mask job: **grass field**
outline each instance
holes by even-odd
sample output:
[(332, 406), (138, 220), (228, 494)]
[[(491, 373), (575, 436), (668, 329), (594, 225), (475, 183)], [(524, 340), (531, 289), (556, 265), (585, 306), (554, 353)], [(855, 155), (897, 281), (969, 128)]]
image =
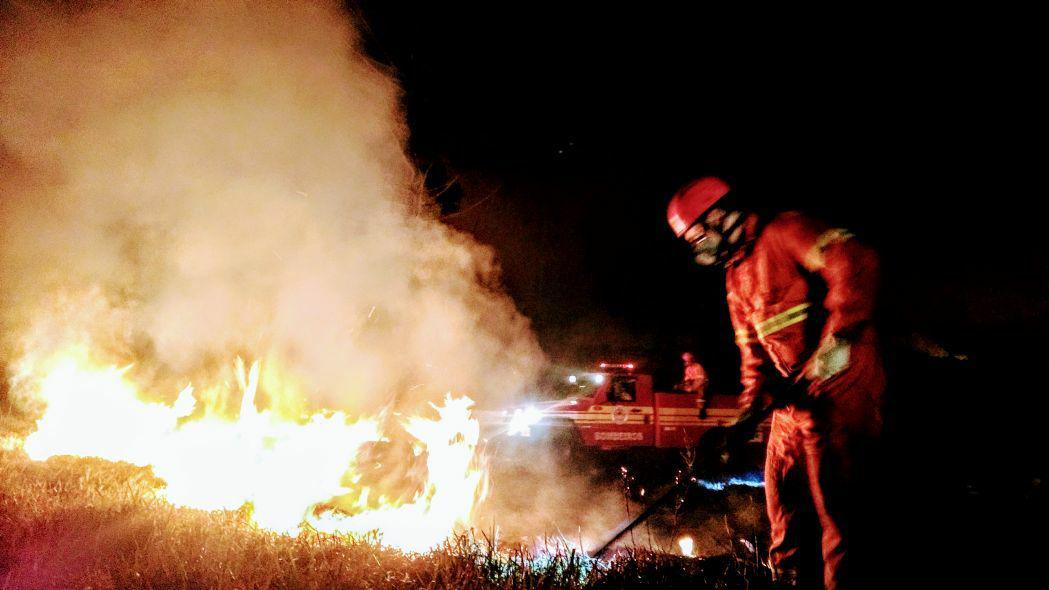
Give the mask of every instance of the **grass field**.
[(655, 551), (634, 550), (600, 563), (554, 542), (542, 552), (494, 543), (484, 531), (462, 534), (432, 552), (415, 556), (384, 547), (374, 539), (352, 539), (306, 532), (291, 538), (255, 529), (241, 511), (209, 512), (175, 508), (154, 496), (159, 482), (147, 469), (90, 459), (59, 457), (32, 463), (17, 447), (17, 440), (31, 429), (30, 423), (7, 415), (0, 420), (0, 589), (90, 588), (197, 589), (330, 588), (611, 588), (634, 587), (669, 588), (761, 588), (767, 585), (763, 572), (753, 562), (728, 556), (704, 559), (690, 559)]

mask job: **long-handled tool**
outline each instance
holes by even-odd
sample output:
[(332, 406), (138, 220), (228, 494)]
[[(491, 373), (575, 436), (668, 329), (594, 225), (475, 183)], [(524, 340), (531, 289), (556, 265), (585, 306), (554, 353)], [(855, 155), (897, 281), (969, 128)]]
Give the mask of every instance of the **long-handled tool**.
[[(755, 411), (749, 413), (732, 425), (712, 428), (702, 435), (696, 446), (701, 466), (708, 465), (713, 461), (722, 466), (727, 463), (731, 450), (752, 437), (761, 423), (777, 409), (787, 405), (798, 397), (808, 383), (804, 381), (793, 383), (789, 382), (782, 393), (774, 397), (772, 402)], [(695, 479), (686, 477), (675, 482), (633, 519), (620, 527), (599, 549), (590, 553), (592, 558), (599, 558), (605, 554), (610, 546), (643, 522), (676, 497), (684, 489), (691, 485)]]

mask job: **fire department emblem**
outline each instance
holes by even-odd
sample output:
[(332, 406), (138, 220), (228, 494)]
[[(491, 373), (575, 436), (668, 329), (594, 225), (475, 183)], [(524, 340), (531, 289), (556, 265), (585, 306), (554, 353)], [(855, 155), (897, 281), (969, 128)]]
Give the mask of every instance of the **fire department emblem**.
[(612, 415), (612, 419), (615, 424), (622, 424), (626, 423), (628, 418), (627, 409), (622, 406), (616, 406), (613, 411)]

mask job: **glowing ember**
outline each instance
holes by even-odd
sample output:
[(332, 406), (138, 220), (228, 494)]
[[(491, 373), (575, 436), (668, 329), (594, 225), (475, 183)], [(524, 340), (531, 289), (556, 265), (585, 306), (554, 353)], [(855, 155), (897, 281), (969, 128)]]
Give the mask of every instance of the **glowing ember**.
[[(172, 405), (143, 401), (135, 386), (125, 377), (126, 369), (92, 367), (83, 353), (69, 352), (56, 358), (38, 388), (46, 409), (34, 432), (24, 442), (24, 451), (35, 461), (58, 455), (88, 456), (149, 467), (167, 484), (156, 493), (175, 505), (200, 509), (236, 509), (249, 504), (252, 521), (264, 529), (296, 535), (304, 521), (321, 531), (361, 535), (376, 531), (382, 543), (410, 551), (423, 551), (442, 543), (457, 527), (467, 524), (476, 503), (485, 497), (486, 478), (476, 453), (480, 427), (470, 413), (471, 399), (447, 396), (442, 405), (430, 404), (438, 418), (408, 417), (402, 428), (415, 440), (415, 455), (426, 454), (426, 479), (410, 501), (391, 502), (381, 497), (369, 504), (370, 491), (362, 482), (357, 463), (365, 446), (385, 440), (378, 418), (351, 419), (340, 412), (322, 412), (300, 420), (255, 407), (261, 371), (257, 362), (247, 371), (238, 358), (237, 373), (242, 401), (236, 416), (227, 416), (207, 404), (200, 405), (192, 387), (186, 387)], [(214, 389), (199, 399), (215, 399)], [(354, 502), (339, 501), (340, 497), (355, 497)]]
[(694, 557), (694, 540), (689, 536), (684, 536), (679, 539), (678, 543), (681, 554), (686, 557)]

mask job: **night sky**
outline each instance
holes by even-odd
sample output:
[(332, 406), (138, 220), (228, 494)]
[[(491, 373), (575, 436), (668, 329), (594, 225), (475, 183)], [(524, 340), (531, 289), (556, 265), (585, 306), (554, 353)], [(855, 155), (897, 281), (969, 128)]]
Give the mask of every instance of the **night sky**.
[(750, 199), (775, 207), (804, 209), (837, 225), (849, 227), (880, 250), (885, 268), (884, 322), (893, 339), (917, 332), (961, 355), (996, 354), (1020, 341), (1044, 352), (1036, 335), (1047, 327), (1047, 257), (1040, 235), (1041, 219), (1029, 214), (1025, 177), (1034, 158), (1013, 137), (1036, 134), (1025, 118), (1023, 84), (1010, 68), (1020, 66), (1009, 54), (1023, 50), (1023, 37), (1004, 47), (998, 39), (975, 36), (957, 14), (732, 14), (704, 7), (591, 9), (529, 3), (501, 3), (499, 8), (450, 8), (445, 5), (363, 1), (350, 6), (363, 20), (365, 49), (403, 83), (414, 158), (429, 175), (448, 222), (496, 248), (507, 288), (556, 361), (585, 363), (611, 354), (671, 358), (680, 350), (693, 349), (730, 384), (735, 362), (720, 273), (696, 267), (665, 225), (665, 201), (685, 180), (708, 172), (727, 176)]

